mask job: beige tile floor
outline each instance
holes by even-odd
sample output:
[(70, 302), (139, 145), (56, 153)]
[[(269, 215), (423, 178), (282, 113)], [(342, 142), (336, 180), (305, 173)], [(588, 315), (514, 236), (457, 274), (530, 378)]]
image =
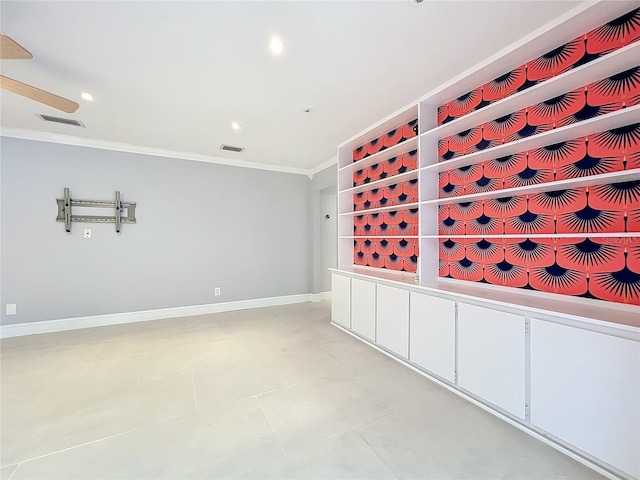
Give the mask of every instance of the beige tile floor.
[(408, 369), (330, 325), (330, 303), (320, 302), (107, 327), (1, 340), (1, 479), (148, 479), (165, 478), (328, 479), (366, 478), (577, 479), (600, 478), (597, 474)]

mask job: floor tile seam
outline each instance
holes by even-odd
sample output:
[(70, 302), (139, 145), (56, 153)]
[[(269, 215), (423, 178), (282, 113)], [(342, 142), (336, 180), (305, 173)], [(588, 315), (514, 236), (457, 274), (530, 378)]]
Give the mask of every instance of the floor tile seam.
[(316, 381), (322, 380), (327, 378), (335, 374), (340, 373), (347, 371), (348, 369), (344, 368), (327, 374), (305, 380), (296, 383), (290, 384), (271, 390), (264, 392), (259, 393), (243, 398), (244, 399), (261, 396), (287, 389), (302, 385)]
[(142, 360), (141, 360), (139, 369), (138, 373), (135, 384), (140, 384), (140, 378), (141, 378), (147, 354), (146, 353), (146, 352), (142, 354)]
[[(139, 385), (143, 385), (155, 382), (158, 382), (170, 377), (177, 377), (189, 373), (185, 371), (171, 374), (161, 377), (150, 379), (150, 380), (131, 382), (116, 386), (102, 389), (90, 391), (82, 395), (81, 398), (85, 397), (90, 397), (95, 395), (118, 390), (128, 387)], [(22, 404), (18, 407), (11, 410), (20, 411), (29, 408), (37, 407), (46, 401), (24, 404)], [(54, 402), (49, 401), (45, 402), (49, 405), (52, 403), (61, 402), (68, 402), (72, 397), (66, 397), (52, 401)]]
[(193, 389), (194, 401), (196, 413), (198, 412), (198, 409), (197, 396), (195, 383), (194, 372), (192, 369), (191, 373), (192, 385)]
[(388, 464), (385, 460), (371, 444), (367, 440), (361, 433), (354, 429), (354, 433), (366, 444), (370, 451), (372, 451), (389, 470), (389, 471), (393, 473), (398, 480), (403, 478), (392, 466)]
[(268, 416), (262, 404), (257, 396), (255, 398), (267, 422), (272, 433), (280, 446), (283, 453), (284, 457), (287, 457), (288, 455), (284, 448), (284, 447), (280, 439), (276, 433)]
[(318, 441), (306, 446), (299, 450), (288, 453), (288, 455), (292, 455), (297, 454), (311, 448), (315, 447), (324, 443), (328, 441), (350, 432), (355, 432), (357, 434), (356, 429), (383, 418), (390, 415), (390, 412), (380, 416), (336, 433), (328, 435), (328, 436)]
[(104, 343), (105, 342), (101, 343), (96, 351), (90, 360), (89, 363), (93, 363), (93, 362), (95, 358), (102, 348), (104, 344)]
[[(180, 416), (147, 424), (139, 427), (103, 437), (95, 439), (75, 445), (33, 457), (17, 461), (18, 467), (25, 463), (44, 458), (69, 451), (78, 448), (97, 443), (114, 438), (115, 438), (156, 426), (183, 418), (183, 416)], [(12, 475), (18, 470), (18, 468), (16, 468)], [(11, 465), (16, 463), (12, 463)]]
[(1, 467), (3, 468), (15, 465), (15, 467), (7, 479), (7, 480), (11, 480), (12, 476), (13, 477), (20, 466), (22, 462), (17, 462), (19, 463), (11, 464)]
[[(330, 357), (341, 365), (344, 365), (342, 362), (335, 357), (323, 347), (324, 344), (327, 344), (332, 342), (331, 341), (320, 343), (319, 343), (316, 345)], [(345, 370), (347, 367), (345, 366)]]

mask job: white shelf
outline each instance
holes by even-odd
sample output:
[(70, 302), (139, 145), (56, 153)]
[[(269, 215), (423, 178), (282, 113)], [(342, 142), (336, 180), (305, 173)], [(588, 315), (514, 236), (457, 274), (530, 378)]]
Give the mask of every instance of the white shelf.
[[(397, 272), (379, 268), (354, 265), (353, 266), (330, 270), (336, 273), (364, 279), (380, 281), (419, 292), (450, 296), (457, 300), (467, 300), (476, 301), (480, 298), (487, 303), (502, 307), (530, 309), (530, 315), (534, 316), (542, 314), (557, 319), (558, 315), (581, 322), (584, 326), (594, 325), (608, 327), (618, 327), (636, 334), (640, 331), (637, 306), (610, 302), (599, 302), (581, 297), (575, 297), (474, 282), (439, 277), (426, 281), (421, 279), (419, 285), (415, 280), (415, 274), (407, 274), (407, 272)], [(405, 273), (398, 277), (397, 273)]]
[(356, 216), (364, 214), (380, 213), (380, 212), (400, 210), (409, 209), (419, 208), (419, 203), (415, 202), (413, 203), (402, 204), (396, 205), (388, 206), (362, 210), (339, 213), (339, 216)]
[[(360, 132), (338, 146), (338, 149), (341, 154), (349, 154), (351, 160), (351, 153), (354, 149), (359, 147), (366, 143), (371, 141), (409, 122), (418, 118), (418, 104), (415, 102), (391, 114), (383, 119), (375, 125)], [(338, 165), (341, 167), (345, 165)]]
[(418, 137), (415, 136), (400, 143), (362, 159), (351, 163), (338, 169), (339, 173), (357, 171), (369, 166), (380, 163), (402, 154), (418, 149)]
[[(439, 172), (458, 168), (492, 159), (510, 155), (537, 148), (558, 143), (640, 122), (640, 104), (583, 121), (558, 128), (536, 135), (459, 157), (421, 167), (421, 171), (434, 170)], [(434, 150), (432, 158), (438, 157)]]
[(418, 170), (412, 170), (407, 172), (365, 184), (339, 191), (338, 194), (353, 194), (361, 192), (380, 188), (384, 186), (391, 185), (410, 180), (417, 179), (417, 174)]
[(593, 238), (603, 238), (632, 237), (630, 238), (640, 237), (640, 232), (608, 232), (606, 233), (582, 233), (560, 234), (526, 234), (528, 233), (518, 234), (490, 235), (432, 235), (420, 236), (421, 239), (459, 239), (482, 238), (486, 239), (493, 238), (499, 239), (508, 238), (526, 238), (530, 239), (541, 238), (580, 238), (584, 237)]
[(632, 170), (614, 172), (573, 179), (562, 180), (534, 185), (497, 190), (489, 192), (484, 192), (451, 197), (427, 200), (420, 203), (427, 205), (430, 204), (449, 204), (475, 201), (484, 199), (505, 197), (543, 192), (598, 185), (605, 183), (616, 183), (636, 180), (640, 180), (640, 168), (630, 169)]
[(536, 85), (444, 124), (425, 132), (421, 135), (440, 139), (477, 126), (483, 123), (550, 99), (589, 84), (637, 66), (640, 55), (640, 42), (635, 42), (586, 64), (580, 66)]
[(418, 239), (419, 237), (415, 235), (401, 236), (396, 236), (374, 235), (369, 236), (365, 235), (366, 236), (361, 235), (359, 236), (339, 236), (338, 239), (373, 239)]

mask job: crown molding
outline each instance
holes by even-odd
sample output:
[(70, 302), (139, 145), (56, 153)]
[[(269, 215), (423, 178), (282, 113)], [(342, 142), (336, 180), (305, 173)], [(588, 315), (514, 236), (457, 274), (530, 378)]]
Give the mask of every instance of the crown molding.
[(143, 146), (103, 140), (86, 138), (40, 131), (14, 128), (10, 127), (0, 127), (0, 136), (3, 137), (23, 139), (44, 142), (62, 144), (145, 155), (196, 161), (244, 168), (248, 168), (310, 176), (313, 169), (307, 169), (260, 163), (241, 160), (234, 160), (215, 156)]
[(334, 156), (322, 162), (311, 168), (308, 172), (308, 176), (312, 179), (314, 175), (327, 168), (335, 164), (337, 164), (337, 156)]

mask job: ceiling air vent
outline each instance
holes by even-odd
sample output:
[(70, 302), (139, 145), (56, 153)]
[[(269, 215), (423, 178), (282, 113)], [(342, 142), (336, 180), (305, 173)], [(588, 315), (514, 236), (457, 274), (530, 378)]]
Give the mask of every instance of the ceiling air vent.
[(244, 151), (244, 148), (238, 147), (222, 144), (220, 147), (221, 150), (235, 152), (239, 153)]
[(81, 121), (77, 120), (59, 117), (52, 116), (43, 114), (35, 114), (40, 118), (45, 121), (64, 124), (69, 125), (77, 126), (85, 128), (85, 125)]

